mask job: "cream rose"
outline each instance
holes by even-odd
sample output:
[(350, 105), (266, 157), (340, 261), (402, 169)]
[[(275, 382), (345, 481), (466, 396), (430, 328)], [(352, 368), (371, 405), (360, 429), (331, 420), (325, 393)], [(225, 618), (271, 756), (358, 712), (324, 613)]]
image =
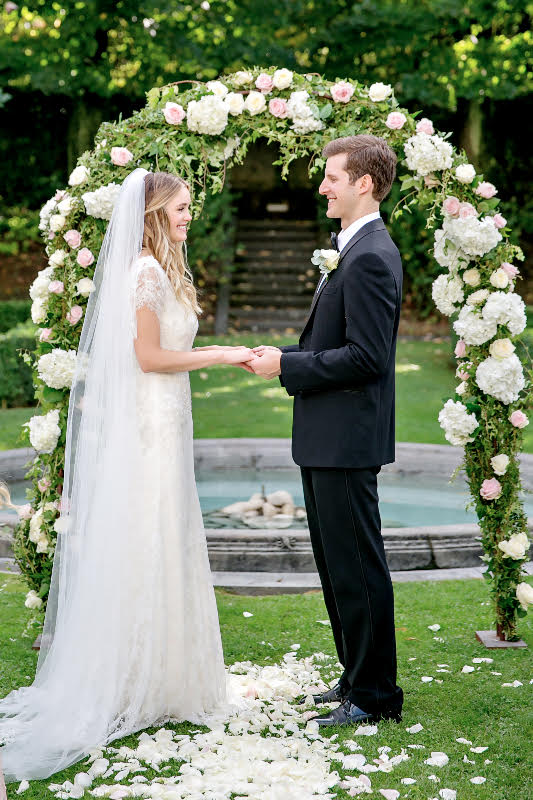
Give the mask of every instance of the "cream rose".
[(522, 582), (518, 584), (516, 591), (516, 596), (520, 604), (524, 610), (527, 610), (529, 605), (533, 605), (533, 589), (530, 585), (525, 582)]
[(468, 305), (472, 306), (476, 306), (481, 304), (486, 300), (490, 293), (487, 289), (483, 289), (472, 293), (468, 296), (466, 301)]
[(455, 176), (457, 180), (461, 183), (466, 184), (470, 184), (474, 179), (476, 174), (474, 166), (471, 164), (462, 164), (457, 167), (455, 172)]
[(251, 115), (255, 115), (265, 110), (266, 106), (266, 100), (263, 92), (251, 91), (246, 98), (244, 105), (245, 110), (249, 112)]
[(510, 281), (509, 276), (505, 270), (501, 268), (496, 269), (490, 276), (490, 282), (495, 288), (499, 289), (503, 289), (507, 287)]
[(500, 476), (505, 474), (507, 470), (510, 461), (509, 457), (505, 454), (501, 453), (491, 458), (491, 465), (495, 474)]
[(466, 270), (463, 275), (463, 281), (468, 285), (472, 287), (478, 286), (480, 282), (480, 275), (479, 270), (475, 268), (471, 268)]
[(230, 114), (234, 116), (240, 115), (244, 109), (245, 103), (243, 95), (234, 92), (230, 92), (224, 97), (224, 102), (227, 107)]
[(253, 82), (253, 74), (247, 71), (237, 71), (233, 77), (233, 84), (238, 87), (248, 85)]
[(88, 297), (96, 288), (94, 283), (91, 279), (87, 278), (82, 278), (76, 285), (77, 290), (78, 294), (80, 294), (85, 297)]
[(285, 68), (275, 70), (273, 77), (273, 85), (276, 89), (281, 90), (287, 89), (292, 83), (293, 77), (293, 72)]
[(227, 95), (229, 90), (223, 83), (219, 81), (213, 80), (214, 81), (209, 81), (206, 85), (209, 91), (221, 98), (223, 98)]
[(515, 350), (515, 347), (509, 338), (496, 339), (490, 344), (489, 351), (492, 357), (500, 360), (507, 358), (512, 355)]
[(70, 186), (77, 186), (85, 182), (89, 177), (90, 173), (89, 169), (82, 165), (75, 168), (70, 175), (68, 182)]
[(66, 250), (58, 249), (51, 254), (48, 261), (49, 265), (53, 267), (57, 267), (62, 266), (68, 254)]
[(509, 557), (518, 560), (523, 559), (527, 554), (529, 547), (529, 541), (527, 535), (524, 533), (512, 534), (508, 539), (498, 543), (498, 548), (504, 553), (505, 557)]
[(55, 233), (60, 231), (64, 227), (66, 223), (66, 219), (63, 215), (59, 214), (53, 214), (50, 218), (49, 222), (50, 230)]
[(391, 85), (387, 85), (381, 82), (378, 82), (371, 85), (369, 89), (369, 98), (374, 102), (380, 102), (386, 99), (392, 93), (392, 89)]
[(41, 598), (37, 594), (34, 590), (30, 590), (26, 596), (25, 603), (25, 607), (32, 610), (39, 609), (42, 607), (43, 602)]

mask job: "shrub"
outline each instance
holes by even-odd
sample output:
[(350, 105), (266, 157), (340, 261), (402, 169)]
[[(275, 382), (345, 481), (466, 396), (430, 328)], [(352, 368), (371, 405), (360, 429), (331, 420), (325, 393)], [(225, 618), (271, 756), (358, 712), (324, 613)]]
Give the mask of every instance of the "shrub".
[(4, 333), (0, 333), (0, 404), (2, 408), (34, 405), (34, 391), (31, 367), (25, 363), (19, 351), (26, 351), (35, 349), (35, 327), (30, 321), (19, 325)]
[(5, 301), (0, 301), (0, 334), (5, 333), (21, 323), (30, 321), (31, 305), (31, 300), (7, 300)]

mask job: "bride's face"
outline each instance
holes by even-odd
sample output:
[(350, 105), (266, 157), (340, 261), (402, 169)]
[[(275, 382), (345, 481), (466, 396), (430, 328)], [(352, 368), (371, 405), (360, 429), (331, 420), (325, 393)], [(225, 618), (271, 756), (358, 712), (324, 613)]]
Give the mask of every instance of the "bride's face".
[(191, 201), (189, 190), (183, 186), (171, 199), (165, 206), (165, 210), (169, 221), (170, 238), (173, 243), (186, 241), (187, 237), (187, 230), (192, 217), (189, 210)]

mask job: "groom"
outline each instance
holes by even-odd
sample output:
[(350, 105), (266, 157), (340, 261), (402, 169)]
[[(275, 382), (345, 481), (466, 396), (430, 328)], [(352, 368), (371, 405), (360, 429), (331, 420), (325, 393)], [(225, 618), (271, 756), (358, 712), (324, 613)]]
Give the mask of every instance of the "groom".
[(332, 140), (322, 151), (326, 161), (325, 176), (318, 191), (328, 199), (327, 217), (340, 219), (341, 232), (331, 237), (340, 254), (337, 264), (319, 283), (298, 345), (255, 348), (256, 357), (248, 364), (256, 374), (268, 379), (277, 376), (294, 402), (292, 454), (300, 466), (311, 541), (340, 663), (344, 669), (337, 685), (323, 694), (314, 696), (315, 704), (340, 703), (336, 708), (316, 718), (320, 726), (345, 725), (390, 718), (400, 722), (403, 694), (396, 682), (396, 660), (393, 589), (385, 557), (378, 504), (377, 478), (381, 465), (395, 461), (395, 353), (402, 292), (401, 258), (380, 217), (379, 205), (389, 192), (395, 176), (396, 154), (383, 139), (368, 134)]

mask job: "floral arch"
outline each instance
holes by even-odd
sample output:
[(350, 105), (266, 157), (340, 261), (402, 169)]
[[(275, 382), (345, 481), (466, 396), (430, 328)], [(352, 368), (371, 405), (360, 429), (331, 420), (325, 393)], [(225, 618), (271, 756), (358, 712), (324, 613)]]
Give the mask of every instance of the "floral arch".
[(533, 601), (533, 589), (522, 579), (528, 549), (527, 522), (520, 498), (519, 454), (529, 395), (527, 375), (515, 351), (517, 338), (526, 326), (525, 305), (515, 289), (519, 271), (512, 261), (524, 259), (520, 249), (509, 242), (505, 218), (500, 214), (496, 188), (477, 174), (464, 153), (456, 152), (446, 136), (435, 131), (431, 121), (400, 107), (390, 86), (378, 82), (366, 88), (354, 80), (327, 81), (318, 74), (296, 74), (287, 69), (256, 69), (229, 74), (209, 83), (181, 82), (148, 91), (146, 107), (128, 119), (101, 125), (92, 151), (83, 153), (70, 177), (68, 190), (58, 190), (41, 210), (41, 227), (50, 263), (31, 285), (32, 318), (39, 326), (35, 351), (25, 356), (34, 369), (39, 412), (27, 425), (30, 442), (38, 453), (28, 473), (34, 485), (15, 538), (15, 555), (30, 588), (25, 604), (40, 609), (48, 594), (60, 501), (69, 392), (87, 298), (95, 287), (90, 277), (121, 182), (134, 167), (178, 172), (191, 184), (198, 212), (207, 194), (221, 191), (227, 168), (244, 160), (249, 145), (261, 136), (278, 145), (282, 176), (287, 176), (292, 160), (308, 156), (310, 175), (323, 168), (322, 147), (329, 139), (366, 132), (384, 137), (399, 154), (403, 195), (397, 214), (416, 202), (427, 210), (427, 227), (435, 229), (434, 257), (443, 269), (433, 286), (433, 297), (439, 311), (455, 317), (458, 386), (438, 416), (449, 443), (464, 446), (464, 463), (479, 522), (498, 629), (501, 638), (516, 639), (516, 621)]

